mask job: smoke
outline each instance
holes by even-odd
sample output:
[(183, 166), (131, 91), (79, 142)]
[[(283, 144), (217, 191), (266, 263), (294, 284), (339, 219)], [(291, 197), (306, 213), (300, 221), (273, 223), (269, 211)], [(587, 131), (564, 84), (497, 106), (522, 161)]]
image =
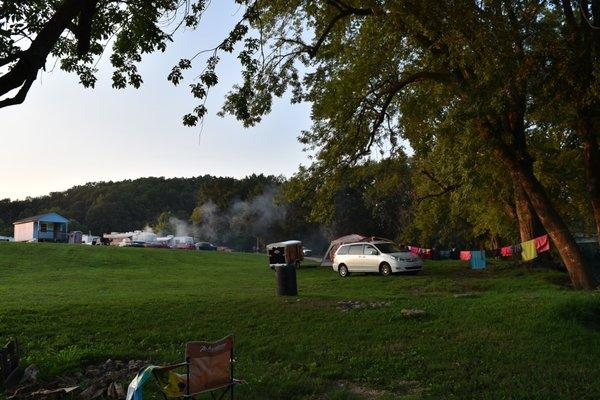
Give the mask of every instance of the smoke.
[(270, 237), (274, 226), (284, 221), (286, 214), (286, 208), (276, 203), (275, 199), (278, 193), (275, 188), (267, 188), (262, 194), (246, 201), (237, 200), (231, 203), (227, 210), (221, 211), (214, 202), (208, 201), (200, 206), (200, 223), (193, 227), (194, 233), (203, 240), (219, 243), (231, 244), (237, 239), (241, 238)]
[(194, 230), (191, 225), (182, 220), (175, 217), (169, 217), (169, 224), (175, 236), (194, 236)]

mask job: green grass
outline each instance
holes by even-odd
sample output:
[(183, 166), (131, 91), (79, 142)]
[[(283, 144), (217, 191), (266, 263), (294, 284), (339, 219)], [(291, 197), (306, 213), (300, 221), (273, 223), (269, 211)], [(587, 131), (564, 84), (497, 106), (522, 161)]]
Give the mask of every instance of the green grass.
[[(236, 336), (237, 375), (247, 382), (239, 388), (240, 399), (355, 399), (359, 398), (530, 399), (600, 399), (600, 292), (575, 292), (565, 284), (566, 275), (555, 271), (532, 270), (501, 264), (482, 271), (472, 271), (460, 262), (428, 262), (421, 275), (384, 277), (357, 274), (341, 280), (330, 268), (306, 268), (298, 271), (298, 298), (276, 297), (274, 273), (266, 267), (266, 256), (256, 255), (39, 244), (0, 244), (0, 342), (11, 336), (19, 337), (27, 362), (35, 362), (47, 378), (109, 359), (147, 359), (157, 363), (181, 361), (185, 341), (218, 339), (233, 331)], [(336, 306), (340, 300), (389, 301), (390, 306), (342, 311)], [(404, 308), (420, 308), (428, 312), (424, 318), (405, 318), (399, 311)], [(475, 292), (475, 296), (455, 298), (454, 293)]]

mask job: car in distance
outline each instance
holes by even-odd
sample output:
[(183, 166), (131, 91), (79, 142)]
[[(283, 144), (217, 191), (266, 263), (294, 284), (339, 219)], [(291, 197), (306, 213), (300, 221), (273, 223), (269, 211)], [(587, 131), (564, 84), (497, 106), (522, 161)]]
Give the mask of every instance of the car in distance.
[(385, 241), (379, 241), (377, 242), (361, 242), (346, 244), (339, 247), (334, 256), (333, 270), (338, 272), (341, 277), (345, 277), (352, 272), (377, 272), (384, 276), (388, 276), (394, 273), (401, 272), (419, 272), (422, 268), (423, 262), (418, 256), (406, 250), (402, 249), (393, 242)]
[(217, 250), (217, 246), (215, 246), (212, 244), (208, 242), (199, 242), (195, 244), (196, 249), (200, 251), (215, 251)]

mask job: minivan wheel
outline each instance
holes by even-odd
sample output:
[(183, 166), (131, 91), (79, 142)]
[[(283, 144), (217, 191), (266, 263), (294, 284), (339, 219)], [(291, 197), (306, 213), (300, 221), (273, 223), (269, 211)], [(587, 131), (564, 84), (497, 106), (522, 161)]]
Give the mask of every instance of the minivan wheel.
[(387, 276), (391, 275), (392, 271), (391, 266), (387, 263), (382, 263), (380, 266), (380, 274), (384, 276)]
[(349, 274), (349, 272), (346, 266), (342, 264), (338, 268), (338, 272), (341, 277), (347, 277)]

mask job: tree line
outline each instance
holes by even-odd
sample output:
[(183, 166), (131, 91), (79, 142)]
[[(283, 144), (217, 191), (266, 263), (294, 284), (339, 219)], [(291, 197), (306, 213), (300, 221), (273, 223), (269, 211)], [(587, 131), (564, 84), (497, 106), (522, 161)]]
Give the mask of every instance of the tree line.
[[(279, 176), (251, 175), (241, 179), (206, 175), (189, 178), (173, 178), (153, 177), (115, 182), (97, 182), (73, 187), (65, 191), (23, 200), (0, 199), (0, 235), (12, 236), (12, 221), (47, 212), (56, 212), (70, 219), (70, 229), (95, 234), (149, 228), (161, 234), (177, 234), (177, 224), (186, 224), (187, 232), (198, 240), (210, 241), (242, 250), (250, 250), (265, 243), (293, 238), (301, 239), (316, 252), (320, 252), (332, 238), (352, 233), (360, 233), (393, 239), (403, 244), (446, 249), (455, 246), (463, 248), (493, 248), (522, 241), (518, 219), (519, 199), (514, 196), (513, 183), (501, 168), (493, 168), (493, 158), (483, 153), (478, 163), (491, 165), (466, 178), (459, 172), (461, 161), (446, 165), (444, 172), (431, 165), (437, 161), (433, 154), (425, 159), (399, 151), (392, 157), (338, 170), (333, 174), (323, 174), (316, 165), (301, 168), (290, 180)], [(576, 200), (581, 196), (565, 195), (556, 205), (574, 232), (590, 235), (594, 232), (588, 203)], [(567, 186), (583, 192), (583, 167), (572, 171), (567, 170), (572, 163), (559, 163), (543, 168), (543, 178), (555, 191), (562, 191)]]

